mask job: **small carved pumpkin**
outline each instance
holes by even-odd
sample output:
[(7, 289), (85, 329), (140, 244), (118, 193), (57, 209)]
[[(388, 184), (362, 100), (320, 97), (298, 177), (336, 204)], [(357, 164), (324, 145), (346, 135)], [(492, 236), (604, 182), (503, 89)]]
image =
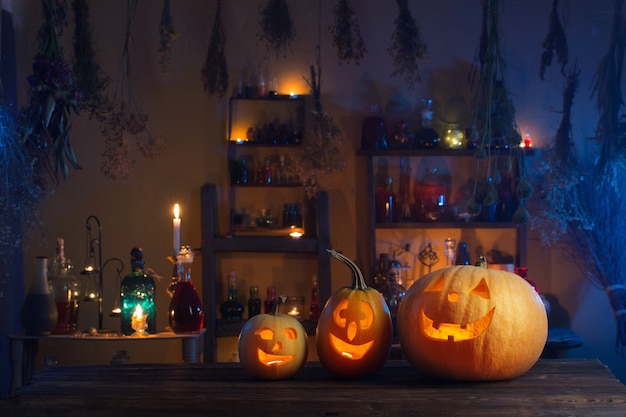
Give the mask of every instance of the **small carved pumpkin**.
[(260, 379), (270, 380), (287, 379), (296, 374), (305, 364), (308, 353), (307, 334), (301, 323), (292, 316), (280, 314), (280, 304), (284, 302), (287, 297), (281, 296), (270, 314), (260, 314), (249, 319), (240, 332), (238, 343), (238, 350), (240, 362), (243, 368), (253, 376)]
[(367, 287), (361, 272), (355, 264), (344, 256), (333, 250), (329, 250), (332, 256), (342, 261), (352, 269), (354, 283), (352, 287), (341, 288), (330, 297), (321, 313), (316, 330), (316, 344), (318, 356), (322, 365), (333, 375), (346, 378), (357, 378), (366, 376), (379, 370), (385, 363), (390, 351), (392, 338), (392, 325), (389, 309), (382, 295), (376, 289)]
[(535, 364), (542, 352), (547, 338), (547, 317), (542, 301), (534, 289), (520, 277), (512, 273), (475, 266), (454, 266), (435, 271), (417, 280), (408, 291), (399, 308), (397, 320), (399, 340), (406, 359), (419, 371), (437, 378), (455, 380), (498, 380), (514, 378), (522, 374)]

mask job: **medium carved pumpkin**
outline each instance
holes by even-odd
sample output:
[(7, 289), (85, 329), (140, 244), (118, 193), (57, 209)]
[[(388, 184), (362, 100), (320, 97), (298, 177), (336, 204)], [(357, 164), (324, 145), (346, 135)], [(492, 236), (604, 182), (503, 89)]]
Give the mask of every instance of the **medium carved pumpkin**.
[(421, 372), (437, 378), (455, 380), (498, 380), (514, 378), (522, 374), (535, 364), (542, 352), (547, 338), (547, 316), (542, 301), (534, 289), (520, 277), (512, 273), (475, 266), (454, 266), (435, 271), (422, 277), (411, 286), (400, 305), (397, 320), (399, 338), (402, 349), (408, 361)]
[(271, 380), (286, 379), (292, 377), (302, 368), (306, 361), (308, 353), (307, 334), (301, 323), (296, 319), (288, 315), (280, 315), (280, 304), (284, 302), (287, 297), (281, 296), (270, 314), (260, 314), (249, 319), (240, 332), (238, 343), (238, 350), (240, 362), (243, 368), (253, 376), (260, 379)]
[(353, 286), (341, 288), (329, 298), (319, 318), (316, 333), (316, 344), (318, 356), (321, 363), (330, 373), (336, 376), (346, 378), (357, 378), (366, 376), (379, 370), (385, 363), (390, 351), (392, 338), (392, 325), (389, 309), (382, 295), (376, 289), (367, 287), (361, 272), (355, 264), (344, 256), (333, 250), (328, 250), (334, 257), (342, 261), (352, 269), (354, 282)]

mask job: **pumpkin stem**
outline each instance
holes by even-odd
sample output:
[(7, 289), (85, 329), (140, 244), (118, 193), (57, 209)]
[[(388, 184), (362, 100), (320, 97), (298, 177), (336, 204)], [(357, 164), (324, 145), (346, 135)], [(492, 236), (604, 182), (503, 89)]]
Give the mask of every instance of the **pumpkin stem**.
[(481, 255), (478, 259), (475, 264), (475, 266), (481, 267), (487, 269), (487, 262), (486, 257)]
[(341, 261), (349, 267), (352, 271), (355, 283), (354, 286), (355, 289), (361, 289), (363, 290), (368, 288), (366, 284), (362, 273), (356, 264), (351, 260), (340, 253), (332, 249), (327, 249), (328, 252), (335, 258)]
[(276, 316), (280, 315), (280, 307), (286, 300), (286, 296), (282, 295), (280, 296), (278, 296), (272, 308), (271, 314)]

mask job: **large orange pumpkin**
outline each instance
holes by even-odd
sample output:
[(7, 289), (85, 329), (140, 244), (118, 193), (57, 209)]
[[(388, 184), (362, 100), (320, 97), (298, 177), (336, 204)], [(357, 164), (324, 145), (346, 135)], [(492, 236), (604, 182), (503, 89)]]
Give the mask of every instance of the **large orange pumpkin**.
[(522, 374), (535, 364), (542, 352), (547, 338), (548, 324), (544, 305), (535, 290), (519, 276), (509, 272), (474, 266), (454, 266), (435, 271), (417, 280), (408, 291), (399, 308), (397, 322), (400, 343), (407, 360), (419, 371), (437, 378), (455, 380), (498, 380), (514, 378)]
[(248, 320), (240, 332), (238, 343), (239, 359), (243, 369), (256, 378), (270, 380), (286, 379), (292, 377), (304, 366), (308, 354), (307, 333), (301, 323), (293, 317), (280, 314), (280, 305), (287, 297), (280, 296), (271, 313), (257, 315)]
[(356, 265), (346, 257), (333, 250), (329, 250), (332, 256), (342, 261), (351, 268), (354, 281), (353, 286), (341, 288), (331, 296), (321, 312), (316, 331), (316, 344), (318, 356), (321, 364), (332, 374), (338, 377), (349, 378), (357, 378), (366, 376), (379, 370), (385, 363), (390, 351), (392, 338), (392, 327), (389, 309), (382, 295), (376, 289), (367, 287), (362, 274)]

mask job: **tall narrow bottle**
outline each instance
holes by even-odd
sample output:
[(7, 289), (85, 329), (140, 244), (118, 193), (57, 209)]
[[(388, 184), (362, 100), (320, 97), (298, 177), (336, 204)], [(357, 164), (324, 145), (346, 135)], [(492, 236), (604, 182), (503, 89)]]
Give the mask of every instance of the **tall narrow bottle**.
[(191, 267), (194, 255), (193, 250), (190, 246), (182, 246), (177, 257), (178, 274), (178, 281), (169, 308), (169, 325), (176, 334), (196, 332), (202, 328), (204, 323), (204, 313), (201, 301), (193, 285), (191, 274)]
[(73, 266), (70, 260), (65, 257), (64, 246), (64, 239), (57, 237), (57, 244), (55, 256), (50, 265), (48, 278), (51, 294), (54, 299), (56, 305), (58, 318), (56, 325), (50, 333), (57, 334), (71, 334), (77, 332), (80, 288), (78, 279), (69, 273)]
[(241, 320), (244, 308), (238, 301), (237, 296), (237, 278), (235, 270), (231, 270), (228, 274), (228, 297), (226, 301), (220, 305), (220, 311), (224, 320), (232, 321), (236, 321)]
[(261, 313), (261, 301), (258, 295), (258, 286), (251, 286), (249, 290), (248, 309), (248, 318), (251, 318)]
[(144, 321), (147, 326), (146, 331), (152, 334), (157, 333), (156, 324), (156, 291), (154, 279), (149, 275), (145, 273), (144, 268), (143, 250), (140, 248), (133, 248), (130, 253), (131, 257), (131, 272), (122, 279), (121, 286), (121, 306), (122, 310), (121, 319), (121, 332), (125, 335), (130, 335), (135, 332), (142, 333), (133, 327), (133, 321)]
[(273, 309), (273, 307), (276, 302), (276, 291), (274, 286), (268, 286), (266, 292), (266, 298), (264, 302), (264, 313), (267, 314), (271, 313)]
[(320, 314), (320, 309), (318, 295), (319, 290), (318, 279), (316, 275), (313, 275), (312, 289), (311, 298), (311, 302), (309, 312), (309, 319), (315, 321), (319, 320)]

